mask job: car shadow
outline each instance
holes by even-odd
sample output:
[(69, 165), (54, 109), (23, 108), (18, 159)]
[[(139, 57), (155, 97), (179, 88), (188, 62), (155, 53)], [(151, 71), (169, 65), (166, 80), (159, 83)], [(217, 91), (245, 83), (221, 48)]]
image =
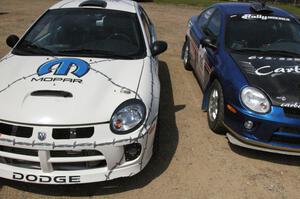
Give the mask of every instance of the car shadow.
[(24, 183), (4, 179), (0, 179), (0, 184), (24, 191), (29, 192), (46, 195), (57, 196), (85, 196), (104, 195), (123, 192), (130, 190), (142, 188), (161, 175), (168, 167), (175, 153), (178, 143), (178, 131), (175, 118), (175, 113), (183, 109), (186, 105), (181, 105), (175, 106), (174, 103), (172, 87), (168, 66), (166, 62), (160, 62), (159, 74), (161, 82), (160, 112), (159, 119), (159, 151), (151, 160), (144, 170), (138, 174), (129, 178), (122, 178), (110, 181), (104, 182), (86, 184), (76, 185), (44, 185)]
[(248, 158), (262, 160), (262, 161), (266, 161), (278, 164), (294, 166), (300, 166), (300, 157), (298, 156), (294, 156), (281, 154), (277, 154), (273, 153), (260, 151), (251, 149), (245, 148), (238, 146), (232, 144), (228, 142), (229, 145), (232, 151), (237, 154)]

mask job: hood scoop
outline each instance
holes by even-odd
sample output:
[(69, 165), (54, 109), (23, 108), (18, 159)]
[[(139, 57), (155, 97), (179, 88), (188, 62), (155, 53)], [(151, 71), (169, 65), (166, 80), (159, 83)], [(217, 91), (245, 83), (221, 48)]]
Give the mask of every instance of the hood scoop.
[(56, 97), (71, 98), (73, 97), (72, 93), (66, 91), (56, 90), (37, 90), (39, 91), (35, 91), (31, 93), (31, 96), (46, 97)]

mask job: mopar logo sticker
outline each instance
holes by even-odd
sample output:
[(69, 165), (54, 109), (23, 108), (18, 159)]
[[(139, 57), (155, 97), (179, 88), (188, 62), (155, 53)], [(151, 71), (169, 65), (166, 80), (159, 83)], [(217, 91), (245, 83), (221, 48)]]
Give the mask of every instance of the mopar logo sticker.
[(83, 60), (74, 58), (61, 58), (53, 60), (47, 62), (40, 66), (37, 72), (38, 76), (40, 76), (45, 75), (50, 73), (55, 69), (54, 75), (58, 75), (65, 76), (69, 73), (71, 69), (76, 68), (71, 73), (79, 78), (87, 74), (90, 68), (89, 64)]

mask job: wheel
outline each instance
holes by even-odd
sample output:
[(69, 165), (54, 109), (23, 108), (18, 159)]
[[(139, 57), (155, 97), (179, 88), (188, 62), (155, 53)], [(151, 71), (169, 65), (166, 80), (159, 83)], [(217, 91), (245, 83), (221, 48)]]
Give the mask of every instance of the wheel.
[(222, 88), (218, 80), (215, 80), (212, 84), (209, 91), (209, 98), (207, 115), (209, 128), (216, 133), (220, 134), (224, 134), (226, 130), (226, 129), (223, 124), (224, 116), (224, 98)]
[(190, 63), (190, 49), (188, 40), (186, 40), (184, 44), (183, 51), (183, 63), (186, 70), (191, 71), (192, 69), (192, 67)]

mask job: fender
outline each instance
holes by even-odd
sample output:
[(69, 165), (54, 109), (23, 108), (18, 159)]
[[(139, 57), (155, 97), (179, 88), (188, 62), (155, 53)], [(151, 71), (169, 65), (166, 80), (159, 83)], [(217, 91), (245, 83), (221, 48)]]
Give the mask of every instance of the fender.
[[(211, 86), (211, 85), (215, 79), (218, 79), (219, 81), (219, 78), (215, 71), (216, 70), (213, 70), (210, 76), (208, 83), (204, 89), (203, 87), (203, 96), (201, 109), (206, 112), (208, 108), (208, 100), (209, 90)], [(222, 83), (220, 82), (222, 86), (223, 87)]]

